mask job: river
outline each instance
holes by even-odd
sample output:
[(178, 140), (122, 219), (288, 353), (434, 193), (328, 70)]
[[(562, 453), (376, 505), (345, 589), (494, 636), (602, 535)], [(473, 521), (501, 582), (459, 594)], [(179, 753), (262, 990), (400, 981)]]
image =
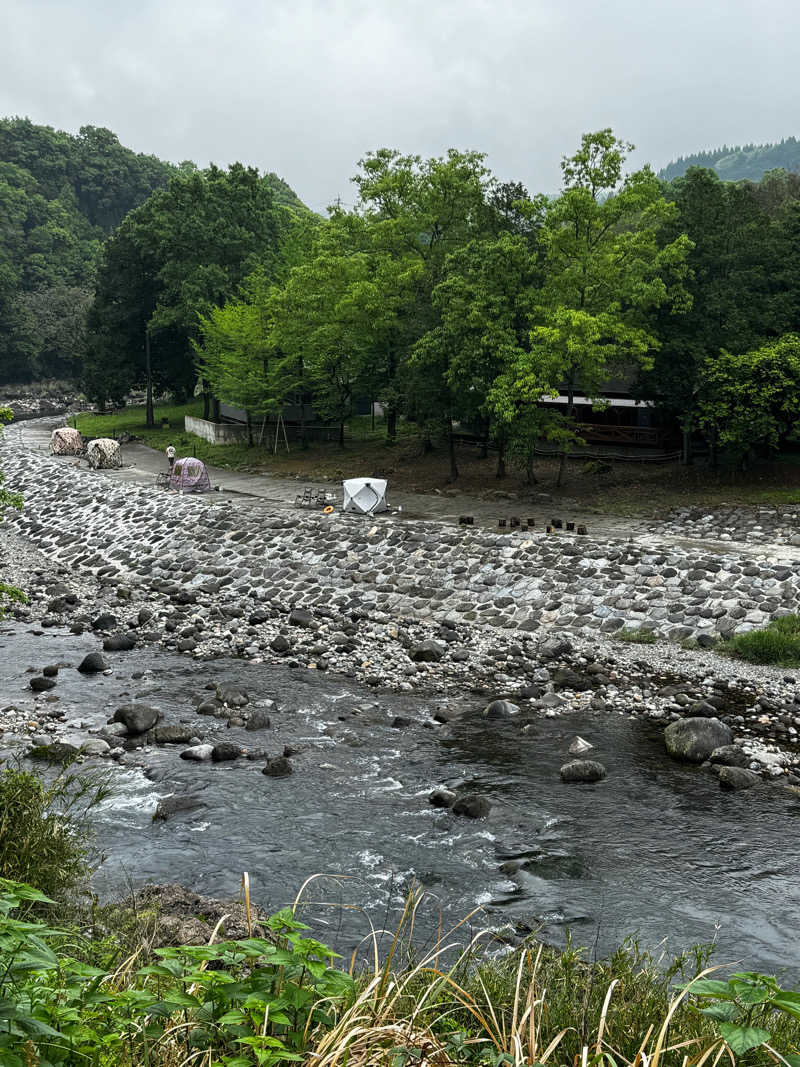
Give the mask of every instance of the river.
[[(380, 693), (316, 671), (233, 660), (197, 662), (160, 650), (110, 655), (113, 673), (88, 678), (64, 665), (54, 691), (67, 718), (67, 738), (84, 738), (120, 705), (135, 699), (160, 707), (166, 722), (190, 721), (200, 730), (278, 755), (287, 744), (298, 751), (290, 778), (263, 777), (264, 759), (203, 765), (180, 760), (178, 745), (131, 752), (143, 767), (95, 761), (112, 770), (114, 793), (95, 814), (98, 847), (107, 855), (94, 880), (105, 897), (148, 882), (179, 881), (209, 895), (237, 896), (242, 870), (250, 873), (254, 897), (269, 910), (291, 901), (306, 878), (326, 873), (307, 890), (308, 901), (326, 902), (310, 909), (317, 932), (346, 950), (374, 925), (390, 925), (412, 884), (429, 893), (417, 926), (421, 938), (481, 907), (470, 926), (540, 927), (545, 938), (558, 942), (569, 927), (575, 940), (602, 954), (631, 934), (653, 948), (665, 938), (674, 952), (700, 941), (718, 941), (716, 959), (799, 976), (796, 931), (800, 924), (799, 797), (768, 786), (744, 793), (722, 793), (714, 777), (666, 759), (659, 731), (623, 715), (585, 714), (540, 719), (524, 733), (516, 720), (487, 721), (465, 696), (463, 718), (444, 726), (432, 721), (435, 698)], [(58, 662), (75, 666), (97, 638), (6, 623), (0, 635), (0, 691), (3, 703), (29, 701), (26, 667)], [(213, 681), (245, 688), (254, 702), (269, 697), (277, 702), (270, 729), (251, 733), (194, 714), (194, 697)], [(563, 785), (557, 772), (576, 733), (590, 740), (609, 771), (606, 781), (590, 786)], [(465, 784), (492, 800), (491, 816), (474, 822), (431, 807), (427, 798), (433, 786)], [(153, 822), (157, 801), (172, 794), (192, 794), (203, 807)], [(412, 721), (400, 729), (391, 724), (397, 715)]]

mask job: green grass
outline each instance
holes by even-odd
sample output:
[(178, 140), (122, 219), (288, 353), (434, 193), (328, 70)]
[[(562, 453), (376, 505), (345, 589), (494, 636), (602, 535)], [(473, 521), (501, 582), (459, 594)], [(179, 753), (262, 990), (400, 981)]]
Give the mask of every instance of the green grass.
[(624, 628), (618, 631), (613, 634), (614, 640), (635, 644), (655, 644), (657, 639), (655, 635), (652, 631), (641, 629)]
[(720, 647), (720, 651), (739, 659), (756, 664), (795, 668), (800, 666), (800, 615), (792, 614), (773, 620), (766, 628), (733, 636)]
[(0, 774), (0, 878), (34, 884), (49, 896), (62, 899), (73, 890), (83, 886), (89, 877), (92, 830), (87, 818), (93, 807), (109, 794), (104, 779), (74, 774), (67, 768), (51, 781), (45, 782), (36, 775), (15, 767), (6, 767)]

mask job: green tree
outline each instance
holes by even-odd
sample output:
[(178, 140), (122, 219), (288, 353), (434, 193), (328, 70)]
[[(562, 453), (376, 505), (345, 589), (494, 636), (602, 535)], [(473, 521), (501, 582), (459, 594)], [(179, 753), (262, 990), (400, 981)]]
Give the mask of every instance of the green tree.
[(792, 268), (779, 249), (780, 228), (763, 210), (752, 186), (722, 183), (712, 171), (692, 168), (668, 190), (676, 211), (661, 227), (659, 240), (667, 247), (685, 232), (693, 242), (686, 261), (690, 272), (685, 284), (692, 299), (684, 314), (675, 315), (669, 303), (654, 309), (650, 324), (660, 341), (651, 366), (642, 376), (642, 392), (659, 398), (661, 408), (680, 423), (684, 436), (684, 462), (690, 462), (692, 432), (697, 428), (702, 381), (708, 362), (724, 348), (731, 352), (743, 352), (788, 329), (784, 273)]
[[(605, 383), (617, 367), (648, 363), (659, 342), (646, 320), (647, 313), (664, 304), (681, 311), (689, 302), (683, 285), (690, 242), (683, 233), (663, 245), (656, 240), (657, 231), (677, 212), (663, 197), (658, 180), (648, 167), (623, 177), (623, 163), (631, 146), (617, 139), (610, 129), (584, 135), (578, 153), (562, 160), (563, 191), (548, 207), (542, 232), (543, 245), (542, 286), (537, 298), (530, 345), (520, 351), (495, 392), (495, 410), (500, 417), (511, 423), (519, 402), (535, 403), (564, 389), (567, 395), (566, 418), (571, 420), (577, 388), (591, 398), (600, 398)], [(557, 480), (561, 485), (567, 452), (564, 448)]]
[(89, 339), (84, 381), (87, 394), (101, 402), (124, 394), (137, 384), (171, 389), (178, 396), (186, 396), (194, 387), (196, 373), (192, 343), (199, 336), (199, 317), (224, 304), (258, 265), (269, 270), (277, 254), (278, 227), (269, 183), (254, 170), (235, 163), (227, 172), (216, 167), (175, 175), (166, 189), (157, 191), (145, 204), (131, 212), (106, 246), (100, 267), (95, 302), (89, 318)]
[(728, 453), (736, 466), (743, 468), (753, 450), (776, 452), (787, 435), (796, 434), (800, 426), (800, 334), (788, 334), (778, 340), (744, 353), (732, 353), (724, 350), (717, 356), (707, 360), (704, 370), (702, 397), (700, 407), (700, 421), (713, 440)]

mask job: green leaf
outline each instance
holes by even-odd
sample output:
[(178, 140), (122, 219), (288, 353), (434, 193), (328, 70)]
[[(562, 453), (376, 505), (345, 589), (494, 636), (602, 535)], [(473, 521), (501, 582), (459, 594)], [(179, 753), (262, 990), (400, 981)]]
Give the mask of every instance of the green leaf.
[(730, 1002), (720, 1002), (701, 1009), (700, 1010), (701, 1014), (718, 1021), (722, 1021), (733, 1022), (738, 1014), (736, 1005)]
[(715, 980), (697, 980), (688, 987), (688, 992), (694, 995), (701, 996), (711, 996), (730, 1000), (733, 996), (733, 991), (729, 983)]
[(730, 1023), (723, 1022), (719, 1024), (719, 1032), (735, 1055), (741, 1056), (752, 1049), (761, 1045), (771, 1037), (770, 1033), (762, 1029), (737, 1025)]

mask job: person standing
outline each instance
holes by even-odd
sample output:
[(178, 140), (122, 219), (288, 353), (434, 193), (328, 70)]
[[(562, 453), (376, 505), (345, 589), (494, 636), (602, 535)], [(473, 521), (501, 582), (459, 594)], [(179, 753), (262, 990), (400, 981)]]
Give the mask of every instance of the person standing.
[(168, 461), (170, 473), (171, 474), (175, 460), (176, 452), (174, 446), (170, 445), (166, 448), (166, 456)]

